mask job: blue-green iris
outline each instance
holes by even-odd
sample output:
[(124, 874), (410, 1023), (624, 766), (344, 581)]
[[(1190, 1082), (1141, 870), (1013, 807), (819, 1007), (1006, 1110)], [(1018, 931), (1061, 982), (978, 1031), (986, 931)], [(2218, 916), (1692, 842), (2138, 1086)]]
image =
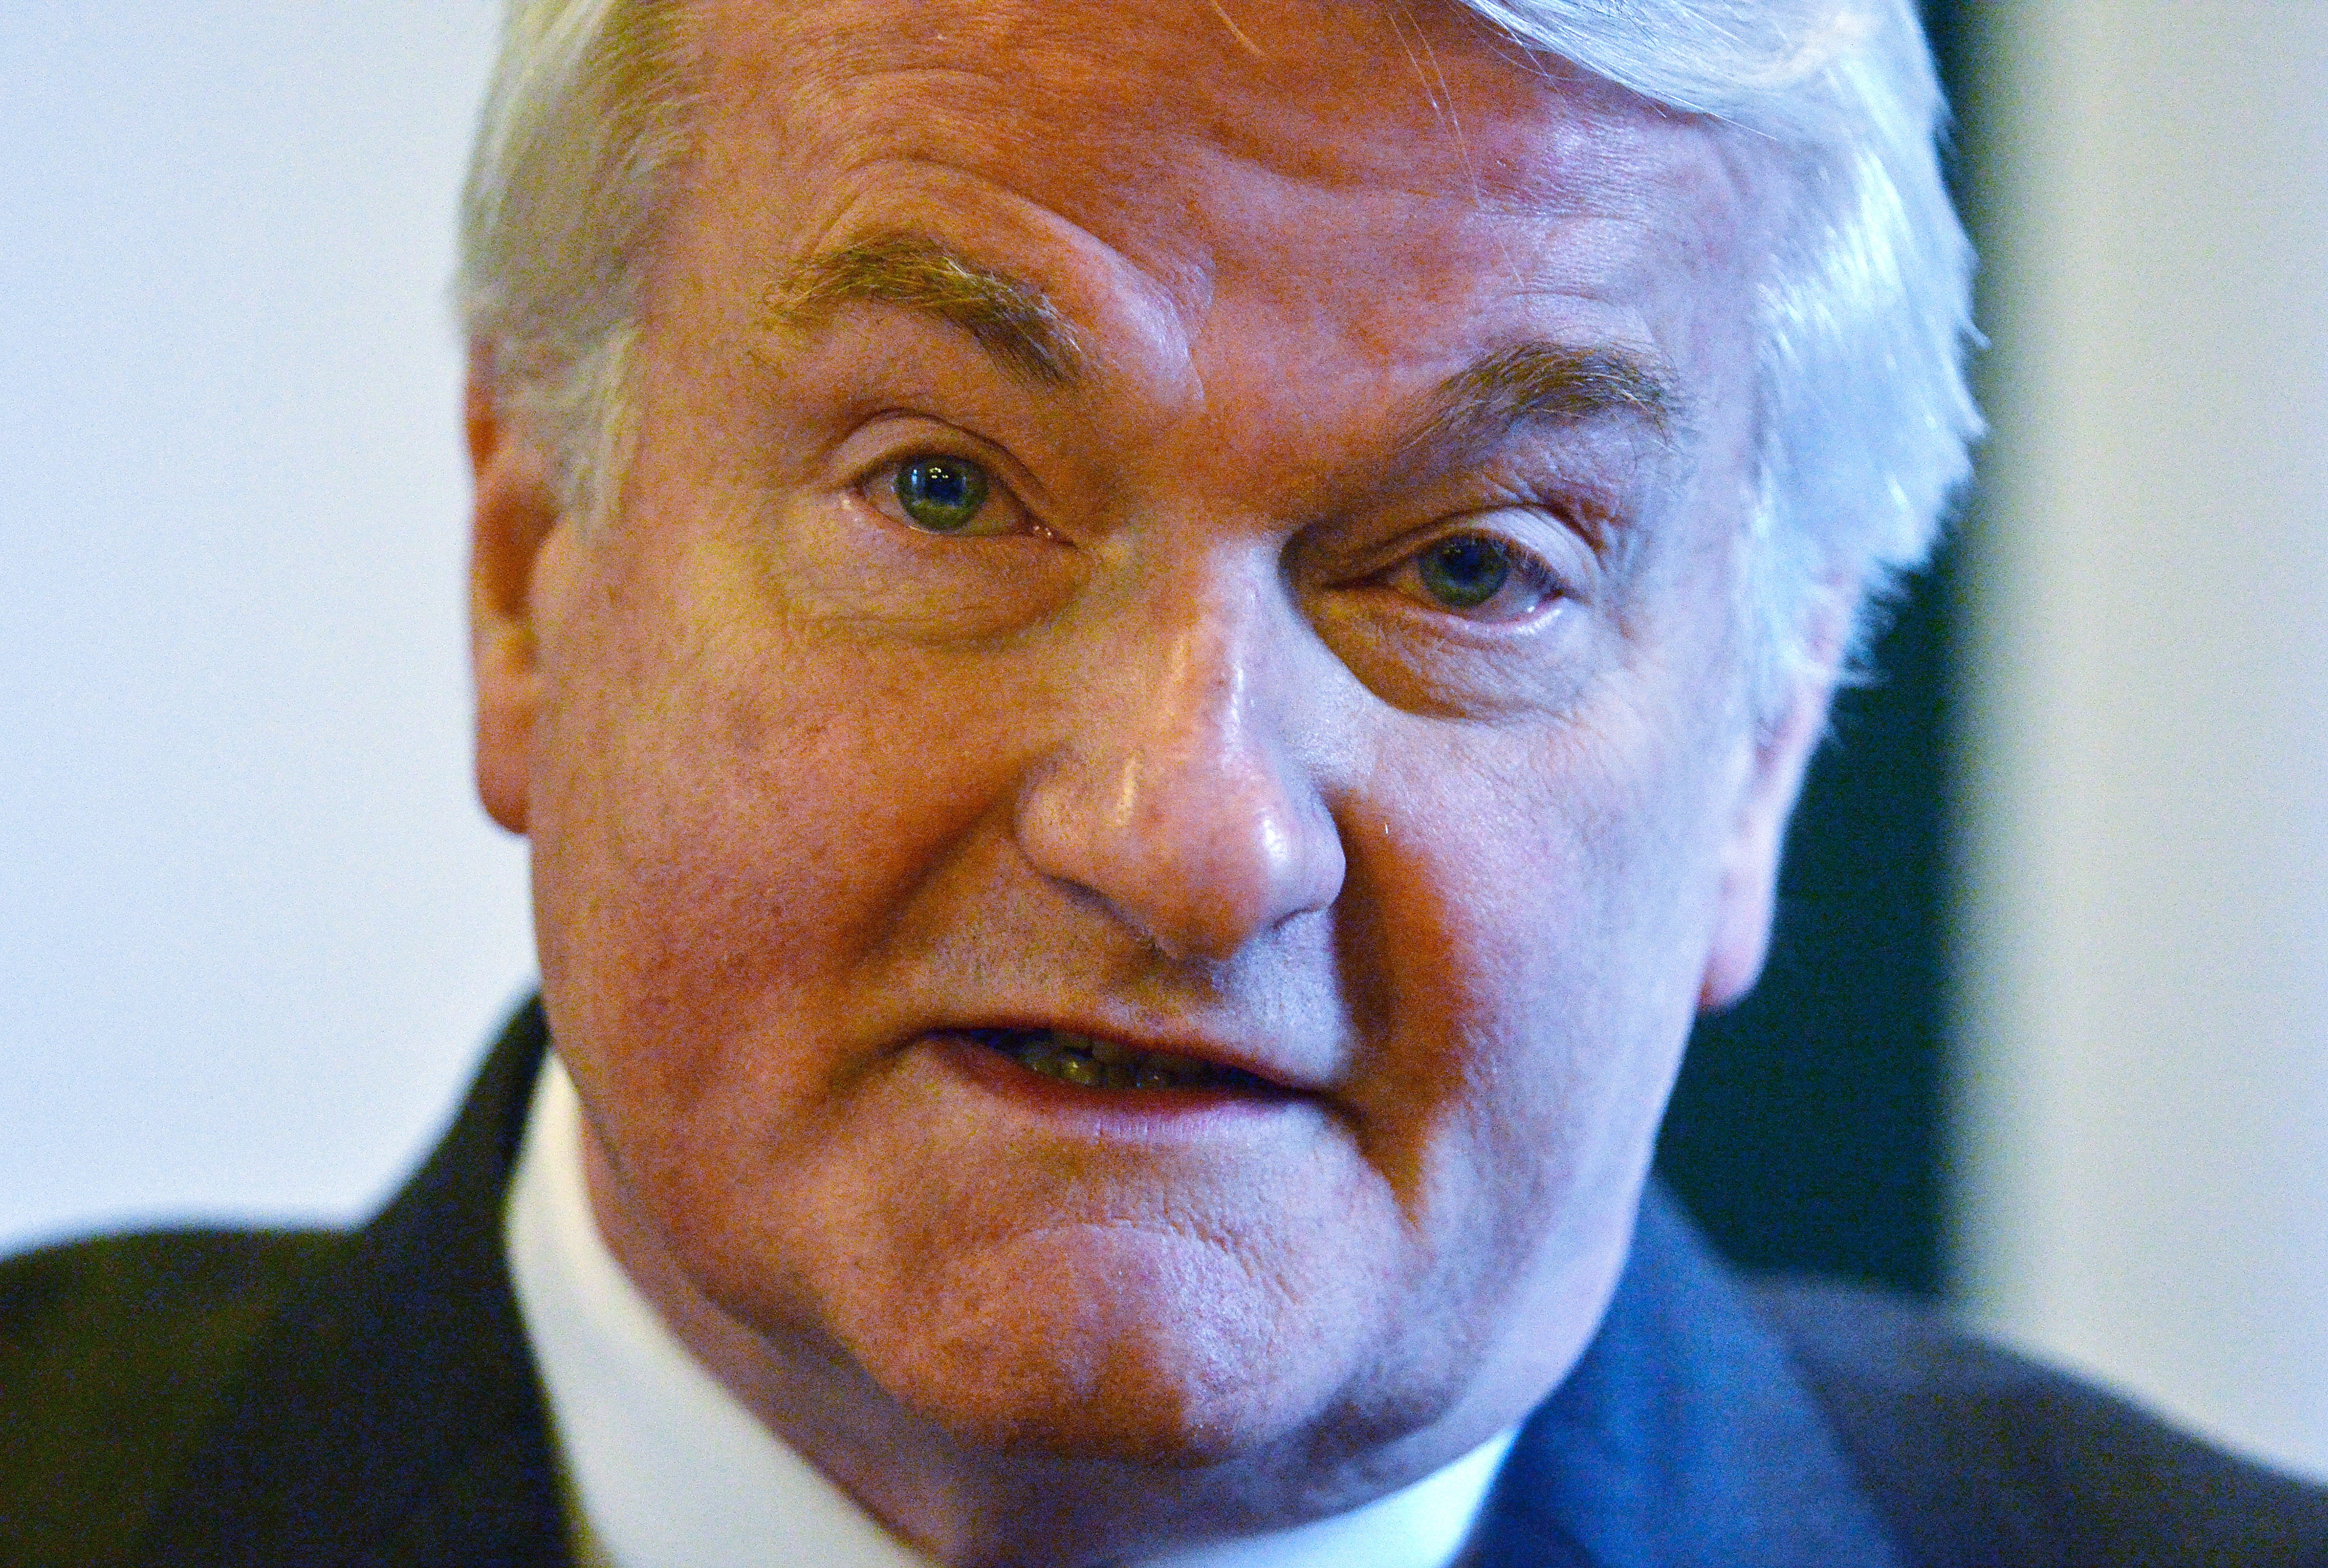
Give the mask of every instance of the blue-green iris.
[(914, 459), (900, 466), (895, 483), (895, 493), (906, 516), (917, 526), (939, 533), (957, 532), (969, 525), (984, 507), (990, 489), (985, 471), (973, 462), (955, 457), (932, 456)]
[(1433, 598), (1450, 609), (1466, 610), (1478, 607), (1495, 597), (1512, 576), (1513, 565), (1507, 548), (1496, 540), (1469, 535), (1449, 538), (1432, 545), (1416, 561), (1422, 586)]

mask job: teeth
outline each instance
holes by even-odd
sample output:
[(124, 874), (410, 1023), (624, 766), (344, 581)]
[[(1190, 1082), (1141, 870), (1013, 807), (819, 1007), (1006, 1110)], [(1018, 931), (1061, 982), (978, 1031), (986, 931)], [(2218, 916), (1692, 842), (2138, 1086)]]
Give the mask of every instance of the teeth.
[(1055, 1030), (999, 1030), (985, 1032), (986, 1042), (1039, 1075), (1083, 1086), (1110, 1090), (1153, 1090), (1197, 1087), (1264, 1088), (1263, 1081), (1242, 1071), (1169, 1055), (1133, 1050), (1115, 1042)]

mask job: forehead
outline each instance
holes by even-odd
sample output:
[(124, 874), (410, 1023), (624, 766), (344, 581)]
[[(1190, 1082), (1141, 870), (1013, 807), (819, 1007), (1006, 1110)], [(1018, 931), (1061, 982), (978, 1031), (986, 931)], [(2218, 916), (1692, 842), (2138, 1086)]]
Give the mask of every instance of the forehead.
[[(1513, 167), (1493, 155), (1492, 145), (1524, 127), (1541, 153), (1585, 153), (1592, 132), (1628, 120), (1685, 123), (1557, 61), (1528, 58), (1468, 10), (1450, 5), (1395, 5), (1338, 0), (1160, 0), (1137, 5), (1112, 0), (714, 0), (706, 15), (705, 59), (716, 85), (773, 94), (804, 132), (823, 125), (841, 138), (868, 130), (943, 158), (993, 154), (1017, 162), (1056, 154), (1062, 124), (1086, 133), (1073, 150), (1131, 183), (1201, 146), (1303, 182), (1333, 187), (1420, 178), (1418, 187), (1459, 184), (1472, 195), (1526, 199), (1560, 189), (1583, 169)], [(1492, 146), (1481, 159), (1466, 142), (1483, 137)]]
[(1630, 306), (1655, 315), (1676, 291), (1694, 297), (1733, 264), (1760, 208), (1747, 153), (1707, 123), (1669, 113), (1555, 61), (1531, 60), (1460, 7), (1289, 0), (1167, 0), (1134, 5), (1094, 0), (715, 0), (701, 15), (703, 187), (718, 192), (778, 269), (859, 228), (931, 222), (1012, 233), (1038, 213), (1051, 238), (1118, 259), (1187, 326), (1223, 291), (1272, 294), (1299, 309), (1329, 279), (1337, 292), (1444, 315), (1453, 279), (1469, 278), (1481, 295)]

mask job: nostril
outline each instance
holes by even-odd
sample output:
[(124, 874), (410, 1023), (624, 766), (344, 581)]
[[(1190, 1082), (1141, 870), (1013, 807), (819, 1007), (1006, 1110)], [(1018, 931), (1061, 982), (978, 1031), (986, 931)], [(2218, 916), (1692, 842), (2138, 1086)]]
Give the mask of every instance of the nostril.
[(1029, 773), (1016, 801), (1014, 828), (1020, 850), (1036, 871), (1097, 897), (1135, 934), (1177, 962), (1225, 961), (1294, 915), (1329, 906), (1339, 894), (1345, 862), (1337, 828), (1308, 773), (1287, 754), (1223, 623), (1216, 618), (1177, 644), (1172, 657), (1117, 674), (1094, 692), (1059, 750)]
[(1132, 935), (1173, 962), (1224, 962), (1295, 916), (1328, 907), (1338, 896), (1347, 866), (1337, 829), (1322, 808), (1302, 812), (1281, 793), (1256, 800), (1253, 793), (1219, 789), (1202, 801), (1166, 803), (1151, 793), (1135, 812), (1087, 808), (1094, 799), (1054, 782), (1052, 787), (1022, 806), (1018, 825), (1020, 850), (1037, 872), (1095, 897)]

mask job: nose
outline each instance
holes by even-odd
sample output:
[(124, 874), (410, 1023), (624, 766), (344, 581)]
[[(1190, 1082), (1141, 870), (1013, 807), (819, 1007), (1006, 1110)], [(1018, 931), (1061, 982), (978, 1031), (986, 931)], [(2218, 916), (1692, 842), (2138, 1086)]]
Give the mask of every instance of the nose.
[(1020, 850), (1039, 872), (1097, 896), (1124, 925), (1173, 960), (1225, 961), (1296, 915), (1328, 907), (1340, 892), (1347, 866), (1338, 831), (1314, 779), (1291, 753), (1285, 720), (1300, 709), (1272, 624), (1268, 590), (1253, 585), (1142, 607), (1140, 624), (1103, 639), (1095, 662), (1105, 668), (1075, 699), (1062, 742), (1028, 777), (1017, 803), (1015, 829)]

